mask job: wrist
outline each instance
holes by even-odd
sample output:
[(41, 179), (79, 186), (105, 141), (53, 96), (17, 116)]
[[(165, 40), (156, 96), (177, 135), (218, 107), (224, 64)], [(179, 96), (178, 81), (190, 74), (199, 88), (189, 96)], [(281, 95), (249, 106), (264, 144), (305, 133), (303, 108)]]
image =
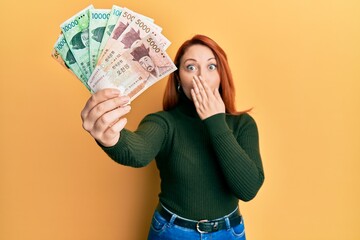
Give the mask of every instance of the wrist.
[(104, 141), (100, 141), (102, 140), (95, 139), (97, 143), (103, 147), (108, 148), (110, 148), (116, 145), (118, 142), (120, 138), (120, 133), (119, 135), (110, 140)]
[(229, 128), (226, 121), (226, 114), (224, 113), (217, 113), (203, 120), (204, 124), (205, 124), (211, 136), (212, 134), (213, 136), (221, 133), (229, 131)]

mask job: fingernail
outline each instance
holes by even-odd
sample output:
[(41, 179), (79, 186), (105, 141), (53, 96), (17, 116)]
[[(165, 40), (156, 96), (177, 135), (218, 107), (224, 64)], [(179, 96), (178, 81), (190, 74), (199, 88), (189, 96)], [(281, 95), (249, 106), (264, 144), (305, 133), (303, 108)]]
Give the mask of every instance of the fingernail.
[(112, 89), (111, 93), (115, 95), (119, 95), (120, 93), (121, 92), (117, 89)]
[(123, 99), (125, 103), (129, 103), (130, 102), (130, 98), (128, 96), (124, 96)]

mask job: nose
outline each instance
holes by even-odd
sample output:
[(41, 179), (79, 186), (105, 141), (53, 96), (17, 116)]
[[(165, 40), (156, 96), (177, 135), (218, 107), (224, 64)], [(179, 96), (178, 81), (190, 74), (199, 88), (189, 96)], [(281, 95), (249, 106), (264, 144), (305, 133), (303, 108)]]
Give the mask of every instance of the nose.
[(197, 77), (201, 77), (199, 76), (205, 77), (204, 74), (205, 70), (204, 72), (201, 67), (199, 67), (197, 73), (196, 72)]
[(149, 67), (149, 65), (146, 61), (142, 61), (141, 64), (145, 69), (148, 69)]
[(201, 67), (198, 67), (198, 71), (196, 73), (197, 77), (201, 76), (202, 71)]
[(208, 77), (208, 71), (207, 73), (206, 69), (207, 68), (203, 69), (199, 67), (199, 68), (196, 74), (199, 78), (201, 76), (205, 81)]

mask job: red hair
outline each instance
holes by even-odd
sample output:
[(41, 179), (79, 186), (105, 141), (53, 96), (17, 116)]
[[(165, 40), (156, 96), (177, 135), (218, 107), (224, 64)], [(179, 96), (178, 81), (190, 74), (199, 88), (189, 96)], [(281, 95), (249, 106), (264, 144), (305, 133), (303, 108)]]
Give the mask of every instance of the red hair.
[(178, 69), (174, 72), (170, 74), (168, 80), (163, 99), (163, 110), (169, 110), (173, 108), (178, 105), (179, 99), (179, 93), (177, 90), (177, 85), (179, 81), (179, 70), (181, 59), (182, 57), (190, 46), (197, 44), (203, 45), (211, 49), (216, 59), (218, 72), (220, 77), (220, 84), (219, 91), (223, 101), (225, 105), (226, 113), (234, 114), (238, 114), (243, 113), (236, 111), (235, 104), (235, 89), (231, 72), (230, 67), (229, 67), (226, 54), (222, 48), (214, 41), (210, 38), (206, 36), (202, 35), (195, 35), (194, 37), (184, 42), (180, 47), (175, 57), (174, 62)]

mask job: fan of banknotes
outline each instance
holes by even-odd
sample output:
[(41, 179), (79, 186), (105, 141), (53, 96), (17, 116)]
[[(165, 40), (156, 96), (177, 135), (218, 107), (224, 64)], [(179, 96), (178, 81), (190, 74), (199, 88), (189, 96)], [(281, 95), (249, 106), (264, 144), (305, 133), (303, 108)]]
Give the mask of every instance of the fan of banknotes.
[(86, 86), (89, 91), (94, 92), (106, 88), (118, 88), (123, 95), (128, 95), (132, 100), (138, 96), (156, 82), (176, 70), (176, 67), (166, 52), (167, 47), (170, 45), (170, 41), (161, 33), (162, 28), (154, 23), (153, 19), (150, 18), (125, 8), (114, 5), (111, 9), (94, 9), (92, 4), (67, 20), (60, 25), (61, 31), (60, 35), (56, 42), (51, 55), (55, 59), (67, 69), (70, 71)]

